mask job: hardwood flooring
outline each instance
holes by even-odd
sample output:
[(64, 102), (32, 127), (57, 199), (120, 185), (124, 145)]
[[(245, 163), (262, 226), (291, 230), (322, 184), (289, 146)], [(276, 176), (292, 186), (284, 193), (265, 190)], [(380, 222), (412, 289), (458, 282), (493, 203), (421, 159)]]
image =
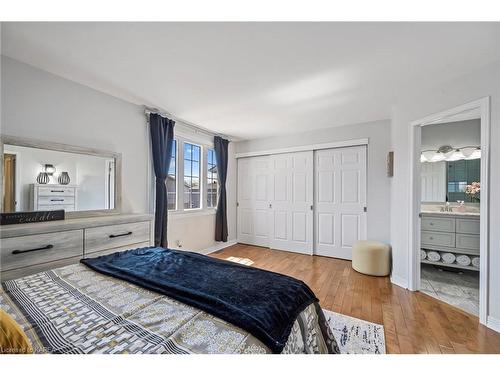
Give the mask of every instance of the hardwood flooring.
[(479, 324), (478, 318), (454, 307), (422, 293), (409, 291), (392, 284), (388, 277), (376, 277), (360, 274), (352, 269), (350, 261), (318, 256), (310, 256), (247, 245), (237, 244), (210, 255), (222, 259), (232, 256), (250, 259), (254, 262), (251, 266), (288, 275), (302, 280), (308, 284), (318, 297), (323, 308), (343, 314), (384, 325), (387, 353), (500, 353), (500, 334)]

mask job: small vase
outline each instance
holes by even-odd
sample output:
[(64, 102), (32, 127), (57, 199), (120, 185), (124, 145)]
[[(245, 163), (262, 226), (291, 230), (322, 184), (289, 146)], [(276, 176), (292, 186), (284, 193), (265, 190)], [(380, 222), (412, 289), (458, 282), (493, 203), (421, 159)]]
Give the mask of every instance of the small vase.
[(48, 183), (50, 178), (48, 174), (49, 173), (44, 172), (40, 172), (37, 177), (36, 180), (39, 184), (46, 184)]
[(68, 174), (68, 172), (63, 172), (59, 175), (58, 180), (59, 184), (64, 185), (66, 185), (70, 183), (70, 178)]

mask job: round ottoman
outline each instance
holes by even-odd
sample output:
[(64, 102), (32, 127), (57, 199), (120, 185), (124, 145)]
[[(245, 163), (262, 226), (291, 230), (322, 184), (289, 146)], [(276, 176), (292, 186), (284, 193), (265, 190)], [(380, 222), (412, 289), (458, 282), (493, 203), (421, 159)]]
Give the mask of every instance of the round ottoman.
[(353, 246), (352, 255), (352, 265), (353, 269), (361, 273), (374, 276), (385, 276), (389, 275), (391, 266), (390, 247), (383, 243), (375, 241), (368, 241), (364, 240), (362, 241), (356, 241)]

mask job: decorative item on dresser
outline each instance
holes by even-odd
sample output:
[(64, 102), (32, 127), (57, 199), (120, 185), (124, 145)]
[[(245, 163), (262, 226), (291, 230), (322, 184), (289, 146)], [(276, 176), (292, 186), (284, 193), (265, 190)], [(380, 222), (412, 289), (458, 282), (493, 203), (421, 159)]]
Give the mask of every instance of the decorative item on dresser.
[[(427, 257), (420, 259), (422, 263), (438, 265), (455, 268), (479, 271), (479, 266), (480, 222), (479, 215), (469, 214), (433, 213), (422, 213), (421, 230), (421, 249), (427, 251)], [(472, 258), (476, 259), (472, 265), (471, 262)]]
[(35, 211), (40, 210), (56, 210), (63, 209), (67, 212), (77, 211), (77, 185), (57, 185), (53, 184), (49, 185), (31, 184), (30, 188), (31, 206), (30, 208)]
[(61, 172), (61, 173), (58, 178), (58, 180), (59, 184), (64, 185), (68, 185), (70, 182), (70, 178), (68, 172)]
[(114, 215), (86, 218), (80, 218), (40, 223), (10, 225), (0, 228), (0, 277), (2, 281), (17, 278), (74, 263), (78, 263), (81, 258), (98, 256), (124, 250), (153, 245), (153, 216), (148, 214), (118, 214)]

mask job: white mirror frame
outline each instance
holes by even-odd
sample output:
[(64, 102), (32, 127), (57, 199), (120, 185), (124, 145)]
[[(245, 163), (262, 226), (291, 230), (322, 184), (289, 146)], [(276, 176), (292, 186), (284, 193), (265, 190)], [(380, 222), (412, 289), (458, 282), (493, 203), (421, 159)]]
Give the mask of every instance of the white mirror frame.
[[(27, 147), (80, 154), (89, 155), (107, 158), (113, 158), (115, 161), (115, 204), (113, 209), (91, 210), (68, 212), (65, 213), (65, 218), (69, 219), (74, 218), (101, 216), (121, 213), (122, 193), (122, 183), (121, 179), (122, 173), (122, 154), (114, 152), (64, 144), (21, 137), (5, 135), (0, 135), (0, 186), (3, 186), (4, 144), (9, 145)], [(3, 212), (3, 196), (0, 200), (0, 212)]]

